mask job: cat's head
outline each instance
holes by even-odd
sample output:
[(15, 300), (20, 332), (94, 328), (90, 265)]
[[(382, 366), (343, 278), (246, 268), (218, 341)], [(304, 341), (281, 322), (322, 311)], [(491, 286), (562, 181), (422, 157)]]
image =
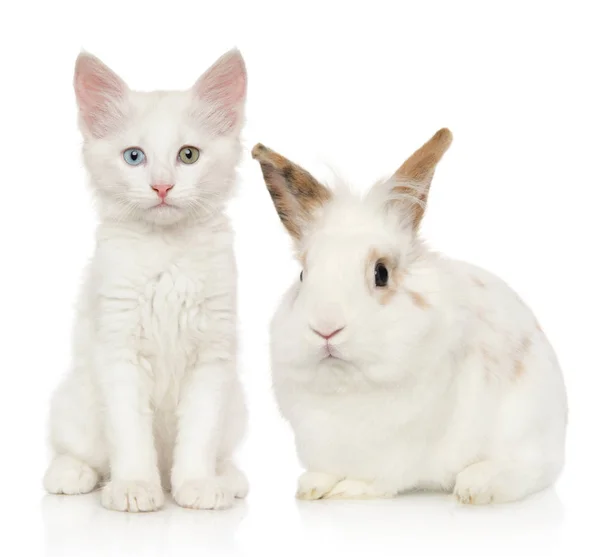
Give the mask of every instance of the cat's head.
[(172, 226), (185, 221), (202, 219), (222, 209), (232, 190), (241, 149), (239, 135), (243, 123), (247, 81), (244, 61), (239, 51), (233, 50), (224, 55), (199, 78), (192, 88), (184, 91), (162, 92), (138, 92), (130, 90), (123, 80), (97, 58), (87, 53), (80, 54), (76, 62), (74, 84), (79, 110), (80, 127), (84, 138), (84, 158), (98, 202), (102, 218), (124, 221), (140, 221), (159, 226)]

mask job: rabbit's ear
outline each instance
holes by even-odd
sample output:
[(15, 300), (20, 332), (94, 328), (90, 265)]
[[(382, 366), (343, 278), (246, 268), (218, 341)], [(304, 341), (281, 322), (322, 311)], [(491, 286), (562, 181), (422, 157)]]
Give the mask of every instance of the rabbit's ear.
[(283, 224), (294, 239), (299, 240), (302, 236), (303, 230), (312, 219), (314, 211), (325, 204), (331, 197), (330, 191), (302, 168), (261, 144), (256, 144), (252, 151), (252, 155), (260, 164), (264, 179), (276, 209)]
[(430, 186), (437, 165), (452, 142), (452, 134), (446, 127), (440, 130), (419, 149), (409, 157), (395, 173), (392, 179), (395, 184), (392, 188), (393, 202), (402, 205), (404, 209), (408, 207), (411, 215), (413, 228), (417, 229), (423, 217), (427, 201)]

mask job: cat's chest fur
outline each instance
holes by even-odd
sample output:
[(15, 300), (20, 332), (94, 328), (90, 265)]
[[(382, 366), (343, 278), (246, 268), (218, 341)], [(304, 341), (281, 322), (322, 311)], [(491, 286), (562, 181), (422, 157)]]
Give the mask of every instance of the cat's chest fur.
[(192, 363), (203, 332), (208, 326), (209, 317), (206, 313), (207, 281), (210, 264), (198, 253), (193, 257), (182, 255), (155, 266), (142, 276), (136, 289), (139, 310), (138, 321), (139, 349), (142, 356), (155, 359), (155, 364), (179, 367)]
[(121, 327), (131, 331), (130, 347), (138, 363), (161, 392), (174, 382), (179, 383), (190, 368), (194, 366), (206, 341), (211, 336), (211, 328), (220, 309), (213, 298), (222, 299), (227, 308), (234, 305), (228, 298), (235, 295), (235, 270), (231, 245), (231, 234), (227, 225), (215, 228), (191, 230), (179, 235), (142, 235), (128, 231), (116, 233), (112, 231), (99, 236), (97, 253), (94, 263), (94, 287), (95, 309), (103, 323), (108, 322), (108, 328)]

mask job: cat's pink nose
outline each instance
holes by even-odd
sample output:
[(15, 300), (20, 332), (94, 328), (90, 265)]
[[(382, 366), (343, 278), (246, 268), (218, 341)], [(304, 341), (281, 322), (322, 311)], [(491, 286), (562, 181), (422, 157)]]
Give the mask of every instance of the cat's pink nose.
[(151, 186), (153, 190), (157, 193), (158, 197), (162, 200), (164, 200), (168, 194), (169, 190), (173, 189), (173, 185), (161, 184), (156, 184)]

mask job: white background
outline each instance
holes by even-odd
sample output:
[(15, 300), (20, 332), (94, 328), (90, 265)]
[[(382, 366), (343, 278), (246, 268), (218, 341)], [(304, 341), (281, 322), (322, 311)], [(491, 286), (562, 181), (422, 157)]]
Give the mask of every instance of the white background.
[[(108, 2), (3, 2), (0, 17), (1, 98), (0, 109), (1, 374), (0, 393), (0, 555), (216, 555), (220, 554), (275, 555), (597, 555), (600, 400), (598, 259), (600, 182), (598, 175), (600, 90), (598, 86), (599, 52), (597, 2), (314, 2)], [(298, 503), (293, 497), (298, 469), (290, 430), (277, 414), (269, 384), (267, 324), (279, 296), (299, 271), (254, 161), (245, 153), (238, 196), (231, 209), (236, 230), (240, 278), (241, 365), (251, 412), (251, 428), (240, 458), (252, 484), (249, 500), (223, 513), (188, 511), (172, 506), (152, 515), (131, 516), (103, 510), (96, 494), (73, 498), (44, 496), (40, 483), (46, 463), (45, 424), (50, 394), (69, 365), (71, 323), (81, 270), (92, 251), (95, 218), (82, 167), (71, 80), (74, 59), (82, 47), (98, 55), (136, 89), (187, 88), (221, 52), (239, 45), (247, 61), (249, 76), (248, 122), (244, 140), (247, 151), (259, 140), (326, 179), (332, 166), (361, 188), (396, 169), (407, 156), (443, 125), (452, 128), (456, 140), (437, 170), (423, 231), (433, 247), (478, 264), (504, 277), (533, 308), (559, 355), (571, 398), (566, 470), (555, 488), (522, 503), (491, 508), (459, 508), (448, 495), (410, 495), (393, 501)]]

